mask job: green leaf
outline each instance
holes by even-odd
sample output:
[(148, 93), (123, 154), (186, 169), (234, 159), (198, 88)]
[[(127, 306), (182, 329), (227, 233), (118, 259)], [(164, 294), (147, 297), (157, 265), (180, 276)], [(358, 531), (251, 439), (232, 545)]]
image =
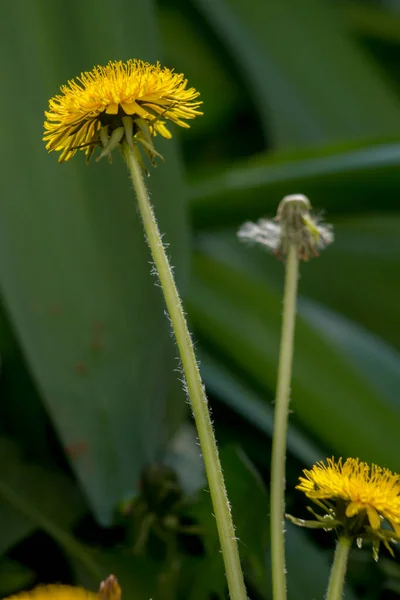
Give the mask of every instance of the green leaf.
[(400, 19), (397, 12), (389, 7), (386, 10), (383, 5), (370, 5), (359, 2), (352, 2), (341, 5), (341, 9), (342, 13), (355, 33), (360, 36), (397, 44), (400, 42)]
[(64, 549), (82, 563), (83, 567), (93, 573), (100, 576), (100, 571), (97, 564), (93, 561), (85, 549), (69, 532), (72, 525), (84, 514), (86, 507), (84, 500), (76, 487), (66, 477), (33, 464), (24, 463), (21, 459), (14, 443), (0, 437), (0, 463), (2, 467), (0, 475), (0, 526), (2, 534), (0, 538), (0, 555), (27, 535), (36, 529), (41, 529), (54, 538)]
[(275, 145), (283, 146), (326, 142), (336, 140), (385, 135), (400, 130), (400, 105), (394, 91), (376, 67), (361, 50), (342, 26), (334, 7), (320, 0), (287, 0), (283, 2), (254, 2), (250, 11), (247, 0), (194, 0), (197, 7), (222, 39), (241, 68), (244, 80), (250, 89), (265, 132), (271, 131)]
[[(115, 505), (134, 490), (142, 466), (152, 460), (181, 421), (186, 407), (174, 369), (176, 352), (165, 316), (162, 296), (150, 274), (149, 255), (126, 169), (116, 153), (112, 167), (106, 161), (86, 167), (80, 154), (70, 163), (59, 166), (55, 155), (47, 155), (42, 141), (43, 114), (50, 96), (58, 92), (58, 86), (96, 64), (133, 55), (154, 61), (160, 57), (151, 3), (130, 4), (117, 0), (111, 9), (107, 0), (100, 0), (94, 6), (74, 0), (64, 7), (61, 17), (58, 4), (24, 2), (23, 7), (10, 4), (7, 8), (7, 25), (1, 37), (0, 60), (8, 91), (0, 100), (1, 111), (8, 115), (3, 128), (2, 163), (7, 165), (7, 175), (1, 180), (0, 209), (0, 279), (2, 294), (33, 376), (74, 470), (95, 513), (102, 523), (110, 523)], [(156, 145), (168, 162), (151, 173), (150, 188), (165, 239), (172, 244), (172, 258), (180, 287), (185, 287), (188, 243), (181, 170), (174, 142)]]
[[(322, 208), (330, 214), (347, 213), (359, 213), (365, 210), (392, 210), (398, 207), (397, 197), (400, 184), (400, 145), (396, 142), (382, 142), (332, 148), (288, 156), (282, 155), (260, 156), (209, 177), (203, 177), (192, 184), (190, 194), (192, 216), (196, 228), (214, 228), (219, 225), (237, 224), (248, 219), (255, 219), (269, 213), (274, 216), (278, 203), (285, 195), (300, 192), (308, 196), (313, 206), (318, 209)], [(382, 193), (382, 181), (386, 192)]]
[(317, 330), (330, 340), (331, 344), (360, 374), (381, 397), (383, 402), (397, 406), (399, 402), (400, 374), (400, 353), (396, 351), (381, 339), (355, 323), (349, 319), (343, 317), (339, 314), (325, 308), (318, 304), (307, 301), (300, 301), (300, 314)]
[(34, 573), (32, 570), (18, 562), (4, 557), (0, 562), (0, 596), (5, 597), (22, 590), (32, 584), (34, 580)]
[[(350, 216), (339, 220), (336, 227), (336, 241), (324, 255), (323, 260), (314, 261), (304, 271), (304, 280), (301, 287), (307, 295), (335, 311), (340, 312), (376, 335), (400, 352), (400, 345), (398, 333), (400, 325), (398, 302), (400, 291), (399, 279), (395, 275), (400, 269), (400, 239), (399, 235), (400, 219), (397, 211), (387, 214), (376, 213), (369, 215)], [(379, 348), (375, 354), (381, 355)], [(356, 296), (360, 301), (355, 301)]]

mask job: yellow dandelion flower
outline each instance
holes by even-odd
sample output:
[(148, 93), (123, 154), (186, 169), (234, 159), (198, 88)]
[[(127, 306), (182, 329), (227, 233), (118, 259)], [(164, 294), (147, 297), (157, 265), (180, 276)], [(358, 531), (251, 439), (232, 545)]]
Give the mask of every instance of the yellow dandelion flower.
[(30, 591), (20, 593), (5, 599), (8, 600), (98, 600), (98, 595), (83, 588), (64, 585), (42, 585), (44, 586), (39, 586)]
[(400, 476), (374, 464), (371, 467), (357, 458), (349, 458), (343, 462), (341, 458), (336, 464), (333, 459), (327, 459), (327, 464), (320, 462), (314, 465), (312, 469), (304, 471), (305, 477), (299, 477), (300, 483), (296, 488), (302, 491), (311, 499), (342, 499), (346, 504), (345, 515), (350, 518), (361, 513), (365, 513), (372, 529), (376, 530), (381, 527), (381, 517), (388, 521), (397, 535), (400, 535)]
[(187, 81), (182, 74), (178, 74), (158, 63), (154, 65), (136, 59), (125, 62), (119, 61), (111, 61), (105, 66), (98, 66), (60, 87), (61, 94), (55, 96), (49, 100), (49, 110), (45, 112), (44, 135), (43, 139), (49, 152), (60, 151), (59, 162), (67, 161), (75, 155), (78, 150), (84, 150), (88, 162), (96, 147), (101, 146), (109, 149), (103, 155), (109, 154), (122, 140), (125, 135), (128, 142), (139, 140), (151, 157), (157, 155), (152, 146), (151, 138), (159, 134), (167, 139), (172, 136), (164, 123), (167, 119), (182, 127), (190, 127), (185, 121), (202, 114), (198, 109), (201, 103), (198, 99), (199, 93), (193, 88), (187, 88)]
[(121, 590), (117, 578), (113, 575), (109, 575), (107, 579), (101, 582), (98, 594), (80, 587), (76, 587), (65, 585), (52, 584), (48, 585), (41, 585), (29, 591), (20, 593), (9, 597), (5, 600), (120, 600), (121, 596)]
[(325, 463), (321, 461), (314, 465), (311, 470), (304, 470), (304, 476), (299, 478), (300, 484), (296, 487), (327, 512), (323, 517), (314, 514), (318, 521), (303, 521), (290, 517), (292, 521), (299, 525), (308, 527), (343, 528), (347, 536), (357, 539), (359, 546), (363, 539), (373, 539), (375, 558), (381, 541), (391, 551), (388, 542), (400, 541), (400, 475), (374, 464), (370, 466), (356, 458), (349, 458), (344, 461), (340, 458), (336, 463), (334, 458), (329, 458)]

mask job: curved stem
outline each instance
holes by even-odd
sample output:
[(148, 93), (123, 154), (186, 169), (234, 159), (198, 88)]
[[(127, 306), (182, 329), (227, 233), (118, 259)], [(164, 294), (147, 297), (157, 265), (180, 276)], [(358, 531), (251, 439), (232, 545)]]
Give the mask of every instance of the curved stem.
[(195, 355), (194, 349), (175, 282), (145, 185), (140, 165), (136, 156), (125, 141), (123, 151), (137, 197), (138, 204), (147, 238), (158, 274), (179, 350), (188, 391), (202, 452), (219, 535), (231, 600), (246, 600), (246, 593), (236, 539), (215, 438), (209, 413), (208, 404)]
[(343, 596), (343, 590), (350, 547), (351, 547), (351, 539), (346, 536), (340, 536), (337, 542), (334, 559), (332, 566), (329, 582), (326, 598), (326, 600), (341, 600)]
[(282, 326), (278, 375), (272, 448), (271, 473), (271, 502), (270, 506), (271, 534), (272, 586), (274, 600), (286, 600), (286, 580), (284, 526), (285, 498), (285, 472), (287, 433), (291, 377), (292, 372), (293, 352), (298, 274), (298, 261), (296, 245), (292, 244), (289, 249), (286, 264)]

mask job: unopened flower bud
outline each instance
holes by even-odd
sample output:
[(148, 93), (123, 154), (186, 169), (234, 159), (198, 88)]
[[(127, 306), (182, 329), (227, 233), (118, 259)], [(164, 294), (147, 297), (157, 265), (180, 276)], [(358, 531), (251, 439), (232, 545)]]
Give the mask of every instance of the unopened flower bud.
[(106, 580), (102, 581), (99, 588), (98, 597), (99, 600), (121, 600), (121, 590), (117, 578), (113, 575), (109, 575)]

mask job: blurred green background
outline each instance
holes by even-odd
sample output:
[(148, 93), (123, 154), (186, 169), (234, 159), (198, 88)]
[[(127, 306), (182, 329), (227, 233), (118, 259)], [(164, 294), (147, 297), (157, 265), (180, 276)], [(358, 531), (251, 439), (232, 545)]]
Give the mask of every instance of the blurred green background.
[[(120, 580), (125, 598), (140, 600), (218, 600), (227, 595), (210, 502), (189, 410), (181, 388), (179, 366), (160, 291), (150, 273), (149, 257), (125, 168), (116, 154), (112, 166), (105, 161), (85, 167), (83, 154), (63, 166), (45, 152), (42, 138), (43, 112), (61, 84), (98, 64), (135, 57), (173, 67), (202, 93), (204, 116), (194, 121), (190, 130), (174, 131), (173, 141), (156, 142), (167, 162), (151, 172), (149, 186), (191, 324), (212, 409), (250, 597), (259, 600), (270, 599), (268, 508), (269, 462), (280, 325), (283, 265), (261, 250), (240, 245), (235, 232), (244, 220), (273, 215), (283, 195), (302, 192), (335, 225), (336, 241), (319, 259), (302, 266), (287, 468), (287, 510), (298, 517), (307, 515), (305, 499), (294, 489), (302, 469), (327, 456), (356, 456), (400, 472), (400, 11), (397, 2), (331, 2), (324, 0), (77, 0), (19, 0), (3, 3), (1, 21), (2, 124), (0, 196), (0, 355), (0, 596), (41, 583), (58, 582), (84, 585), (96, 591), (100, 579), (113, 572)], [(334, 534), (297, 530), (287, 525), (289, 600), (323, 598), (334, 544)], [(368, 548), (351, 554), (346, 598), (387, 599), (400, 597), (400, 565), (384, 551), (376, 565)]]

